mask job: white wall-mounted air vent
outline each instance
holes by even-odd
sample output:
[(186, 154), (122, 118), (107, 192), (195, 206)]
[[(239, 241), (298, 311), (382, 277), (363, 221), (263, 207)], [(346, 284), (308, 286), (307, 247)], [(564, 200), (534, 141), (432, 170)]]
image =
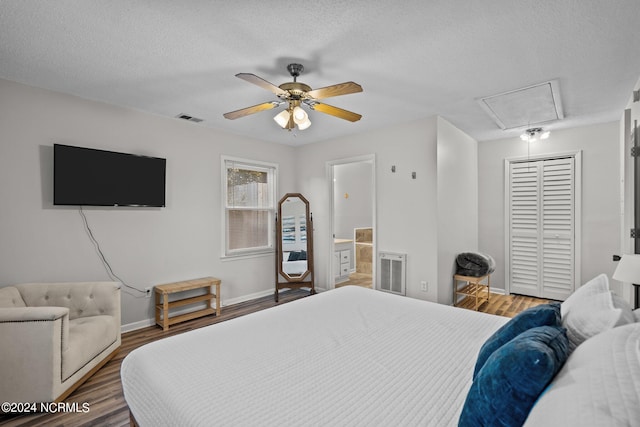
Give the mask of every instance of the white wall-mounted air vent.
[(406, 295), (406, 254), (386, 252), (379, 252), (378, 259), (377, 289), (388, 292), (401, 295)]
[(203, 121), (203, 119), (201, 119), (185, 114), (182, 113), (178, 115), (175, 117), (181, 119), (196, 123), (199, 123)]

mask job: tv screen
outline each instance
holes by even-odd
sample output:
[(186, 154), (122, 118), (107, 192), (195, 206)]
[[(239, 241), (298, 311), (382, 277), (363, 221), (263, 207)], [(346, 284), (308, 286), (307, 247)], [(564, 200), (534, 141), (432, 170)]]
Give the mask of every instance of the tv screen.
[(118, 206), (140, 206), (165, 207), (165, 199), (166, 159), (115, 152), (58, 144), (54, 144), (54, 205)]

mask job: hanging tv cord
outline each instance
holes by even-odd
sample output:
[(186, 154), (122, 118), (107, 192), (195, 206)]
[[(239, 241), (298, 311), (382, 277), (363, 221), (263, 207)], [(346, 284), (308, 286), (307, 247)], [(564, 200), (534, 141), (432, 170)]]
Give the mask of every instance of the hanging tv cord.
[(79, 209), (80, 216), (82, 217), (86, 232), (94, 246), (109, 276), (112, 280), (120, 282), (124, 286), (135, 291), (140, 293), (142, 295), (138, 296), (125, 291), (124, 292), (136, 298), (141, 298), (146, 297), (146, 291), (137, 288), (128, 284), (118, 276), (114, 272), (112, 268), (101, 249), (99, 243), (95, 237), (91, 229), (86, 216), (83, 210), (82, 206), (80, 206)]

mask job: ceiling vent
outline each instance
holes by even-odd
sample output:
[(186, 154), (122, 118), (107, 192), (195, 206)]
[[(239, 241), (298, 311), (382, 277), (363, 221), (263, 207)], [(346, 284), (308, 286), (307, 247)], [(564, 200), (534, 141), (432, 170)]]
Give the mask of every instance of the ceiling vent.
[(492, 118), (501, 129), (506, 130), (559, 120), (564, 117), (560, 95), (558, 81), (553, 80), (531, 86), (491, 96), (478, 99), (479, 104)]
[(182, 113), (178, 115), (175, 117), (181, 119), (196, 123), (199, 123), (203, 121), (203, 119), (201, 119), (185, 114)]

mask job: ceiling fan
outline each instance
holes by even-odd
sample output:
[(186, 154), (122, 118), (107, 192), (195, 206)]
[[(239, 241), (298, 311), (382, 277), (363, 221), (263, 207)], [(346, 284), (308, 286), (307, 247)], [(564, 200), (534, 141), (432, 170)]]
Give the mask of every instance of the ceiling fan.
[(240, 73), (235, 76), (272, 92), (280, 99), (226, 113), (224, 117), (232, 120), (259, 112), (272, 109), (286, 103), (288, 107), (273, 118), (282, 128), (290, 131), (297, 125), (301, 131), (312, 125), (307, 113), (302, 107), (303, 104), (313, 110), (353, 122), (360, 120), (361, 115), (350, 111), (319, 102), (317, 100), (364, 91), (359, 84), (352, 82), (346, 82), (317, 89), (313, 89), (306, 84), (297, 81), (297, 77), (304, 71), (304, 67), (300, 64), (293, 63), (288, 65), (287, 69), (293, 78), (293, 82), (288, 82), (277, 86), (251, 73)]

